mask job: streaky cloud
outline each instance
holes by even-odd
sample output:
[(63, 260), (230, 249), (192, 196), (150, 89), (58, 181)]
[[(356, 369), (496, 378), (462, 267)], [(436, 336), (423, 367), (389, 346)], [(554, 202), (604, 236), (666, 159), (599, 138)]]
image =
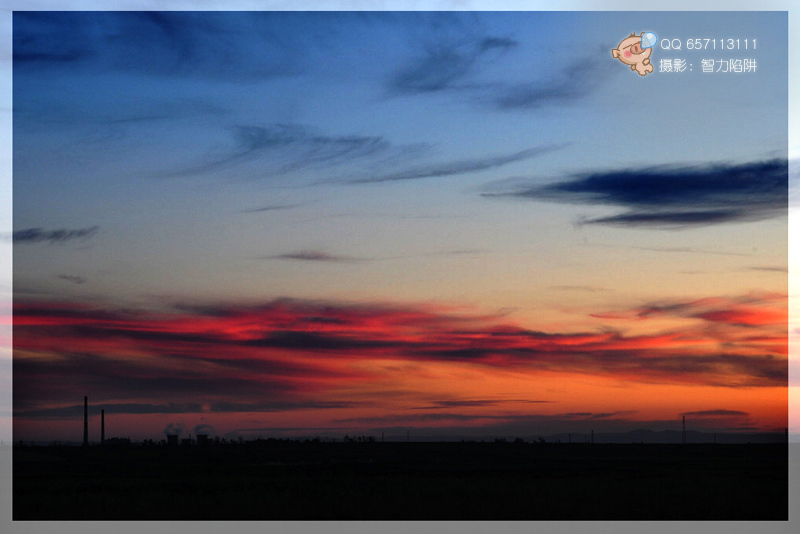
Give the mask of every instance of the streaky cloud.
[(705, 249), (699, 249), (691, 247), (657, 247), (653, 246), (649, 247), (635, 246), (630, 246), (629, 248), (634, 249), (658, 252), (677, 253), (688, 253), (714, 255), (748, 257), (754, 255), (751, 253), (745, 253), (709, 250)]
[(387, 174), (350, 180), (349, 183), (354, 184), (376, 183), (420, 179), (445, 177), (498, 168), (511, 163), (525, 160), (565, 148), (570, 143), (563, 143), (536, 147), (509, 154), (472, 159), (454, 161), (417, 167)]
[(298, 205), (268, 205), (264, 206), (242, 210), (241, 213), (260, 213), (274, 211), (289, 210), (298, 207)]
[(459, 42), (447, 42), (443, 40), (428, 45), (423, 56), (412, 63), (408, 64), (392, 76), (388, 83), (391, 92), (399, 94), (413, 94), (432, 93), (447, 90), (474, 89), (476, 85), (467, 83), (469, 79), (483, 62), (486, 62), (492, 58), (491, 51), (502, 53), (516, 46), (518, 42), (506, 37), (475, 37)]
[(748, 270), (767, 272), (788, 273), (788, 267), (784, 266), (752, 266), (747, 268), (750, 269)]
[(357, 258), (342, 256), (332, 255), (325, 252), (314, 250), (304, 250), (295, 252), (276, 255), (263, 256), (258, 259), (277, 260), (290, 260), (312, 262), (342, 262), (349, 263), (363, 260)]
[(650, 226), (661, 228), (696, 226), (701, 226), (729, 222), (739, 222), (749, 220), (761, 220), (763, 216), (748, 217), (748, 213), (741, 210), (710, 210), (708, 211), (691, 211), (628, 213), (613, 216), (593, 218), (582, 218), (575, 222), (579, 226), (586, 224), (597, 224), (619, 226)]
[(62, 243), (75, 240), (84, 240), (94, 236), (99, 231), (99, 226), (86, 227), (88, 228), (69, 229), (45, 230), (41, 228), (31, 228), (23, 230), (14, 231), (12, 235), (12, 242), (16, 244), (22, 244), (43, 242), (58, 243)]
[(573, 59), (562, 69), (549, 77), (526, 83), (501, 86), (495, 90), (495, 94), (490, 97), (489, 101), (495, 108), (506, 111), (539, 109), (548, 106), (563, 105), (568, 104), (583, 98), (594, 92), (613, 72), (606, 68), (607, 54), (606, 49), (598, 49), (594, 53)]
[(782, 294), (764, 293), (755, 293), (734, 298), (728, 297), (717, 297), (692, 300), (676, 300), (650, 303), (630, 310), (617, 311), (589, 314), (597, 318), (639, 321), (661, 316), (684, 317), (698, 319), (709, 322), (741, 327), (783, 327), (788, 319), (787, 296)]
[(389, 150), (390, 144), (380, 136), (328, 136), (315, 133), (303, 126), (292, 124), (272, 124), (267, 126), (239, 125), (231, 128), (235, 148), (227, 153), (201, 163), (169, 174), (176, 176), (193, 175), (234, 168), (256, 161), (267, 164), (262, 173), (281, 174), (304, 168), (322, 165), (331, 166), (369, 157)]
[(501, 399), (462, 399), (460, 400), (435, 400), (426, 406), (421, 406), (412, 408), (418, 410), (429, 410), (446, 408), (465, 407), (479, 407), (496, 406), (501, 404), (514, 403), (539, 404), (551, 403), (554, 401), (544, 400), (531, 400)]
[(19, 12), (14, 14), (14, 63), (20, 68), (28, 69), (60, 67), (74, 71), (83, 69), (131, 72), (152, 76), (251, 81), (298, 75), (305, 70), (302, 36), (293, 35), (286, 23), (298, 18), (292, 14), (217, 12), (196, 13), (166, 12)]

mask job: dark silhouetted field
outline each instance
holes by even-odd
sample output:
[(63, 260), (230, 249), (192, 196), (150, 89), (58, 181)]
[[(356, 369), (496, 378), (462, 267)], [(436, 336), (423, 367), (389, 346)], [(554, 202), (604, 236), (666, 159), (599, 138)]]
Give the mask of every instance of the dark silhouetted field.
[(406, 520), (788, 520), (788, 456), (786, 444), (722, 445), (645, 445), (492, 443), (329, 443), (266, 441), (186, 448), (161, 446), (112, 448), (92, 447), (14, 447), (13, 520), (180, 520), (327, 520), (350, 519)]

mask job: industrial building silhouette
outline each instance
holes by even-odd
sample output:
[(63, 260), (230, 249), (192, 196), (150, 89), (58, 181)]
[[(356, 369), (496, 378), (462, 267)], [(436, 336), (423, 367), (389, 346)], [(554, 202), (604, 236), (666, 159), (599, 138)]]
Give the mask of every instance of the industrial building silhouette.
[[(105, 409), (101, 409), (101, 428), (100, 445), (129, 445), (131, 442), (130, 438), (114, 437), (107, 439), (105, 435)], [(84, 396), (83, 447), (89, 447), (89, 427), (88, 404), (88, 396)]]

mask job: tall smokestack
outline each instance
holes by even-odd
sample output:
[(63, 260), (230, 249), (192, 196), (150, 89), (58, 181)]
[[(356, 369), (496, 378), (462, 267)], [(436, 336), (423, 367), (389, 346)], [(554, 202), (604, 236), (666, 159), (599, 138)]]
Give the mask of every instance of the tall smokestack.
[(687, 442), (687, 437), (685, 421), (685, 416), (684, 414), (682, 421), (682, 444), (686, 444)]
[(102, 409), (101, 412), (101, 444), (103, 444), (105, 440), (104, 416), (104, 409)]
[(88, 398), (86, 395), (84, 398), (84, 425), (83, 442), (83, 446), (86, 447), (88, 446)]

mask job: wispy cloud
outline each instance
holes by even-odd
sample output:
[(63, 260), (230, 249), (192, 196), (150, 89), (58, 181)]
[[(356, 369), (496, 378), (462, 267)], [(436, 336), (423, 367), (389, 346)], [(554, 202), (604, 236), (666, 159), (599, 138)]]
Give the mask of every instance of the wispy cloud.
[(292, 260), (312, 262), (348, 262), (365, 261), (362, 259), (352, 257), (332, 255), (322, 251), (312, 250), (304, 250), (295, 252), (276, 255), (263, 256), (258, 259), (279, 260)]
[(260, 213), (274, 211), (287, 210), (296, 208), (299, 205), (268, 205), (264, 206), (242, 210), (241, 213)]
[(527, 186), (511, 190), (483, 193), (489, 197), (509, 197), (593, 205), (612, 205), (626, 207), (628, 211), (617, 215), (581, 219), (578, 224), (597, 224), (662, 228), (682, 228), (734, 222), (755, 221), (779, 216), (787, 211), (788, 188), (787, 160), (772, 160), (738, 164), (719, 164), (699, 166), (665, 166), (576, 174), (572, 180), (543, 186)]
[(734, 252), (718, 251), (703, 249), (699, 249), (691, 247), (654, 247), (630, 246), (631, 249), (671, 253), (681, 253), (702, 254), (711, 255), (734, 256), (744, 257), (747, 256), (752, 256), (755, 254), (749, 253), (742, 253)]
[(488, 100), (497, 108), (503, 110), (522, 110), (537, 109), (549, 106), (569, 104), (590, 95), (611, 76), (612, 71), (606, 67), (608, 51), (604, 48), (598, 48), (594, 53), (574, 58), (560, 70), (548, 70), (548, 75), (530, 82), (498, 87)]
[(456, 89), (475, 88), (475, 82), (470, 83), (470, 78), (480, 66), (481, 63), (487, 63), (500, 54), (516, 46), (518, 42), (506, 37), (492, 37), (487, 36), (469, 38), (460, 42), (451, 42), (441, 41), (427, 45), (424, 54), (404, 66), (391, 77), (388, 84), (390, 91), (402, 94), (410, 94), (429, 93)]
[(784, 273), (788, 273), (788, 267), (784, 266), (752, 266), (748, 268), (750, 270), (768, 272)]
[(608, 52), (605, 47), (598, 47), (589, 52), (573, 56), (561, 69), (547, 69), (539, 76), (527, 81), (513, 83), (481, 77), (483, 68), (502, 59), (519, 45), (517, 40), (507, 36), (492, 36), (474, 32), (468, 34), (444, 35), (434, 31), (423, 52), (397, 70), (389, 79), (387, 84), (391, 94), (399, 95), (450, 92), (468, 95), (481, 105), (503, 111), (520, 110), (533, 110), (549, 106), (568, 105), (591, 94), (614, 74), (606, 68)]
[(93, 236), (98, 232), (99, 226), (86, 227), (88, 228), (71, 229), (45, 230), (41, 228), (31, 228), (23, 230), (13, 231), (12, 238), (13, 243), (19, 244), (45, 242), (56, 243), (61, 243), (74, 240), (82, 240), (87, 239)]
[(380, 136), (329, 136), (316, 133), (303, 126), (291, 124), (272, 124), (267, 126), (241, 125), (230, 128), (234, 147), (226, 152), (209, 158), (202, 163), (187, 166), (180, 170), (169, 173), (173, 175), (194, 175), (234, 168), (256, 161), (261, 164), (259, 175), (281, 174), (307, 167), (338, 165), (389, 151), (391, 145)]
[(508, 154), (453, 161), (444, 163), (424, 165), (395, 172), (375, 176), (348, 180), (352, 184), (375, 183), (452, 176), (498, 168), (508, 164), (532, 158), (565, 148), (569, 143), (536, 147)]
[(154, 76), (205, 78), (247, 81), (290, 76), (304, 72), (304, 47), (298, 47), (303, 37), (292, 37), (290, 26), (297, 16), (265, 13), (107, 12), (17, 12), (14, 16), (14, 64), (22, 69), (51, 68), (119, 70)]

